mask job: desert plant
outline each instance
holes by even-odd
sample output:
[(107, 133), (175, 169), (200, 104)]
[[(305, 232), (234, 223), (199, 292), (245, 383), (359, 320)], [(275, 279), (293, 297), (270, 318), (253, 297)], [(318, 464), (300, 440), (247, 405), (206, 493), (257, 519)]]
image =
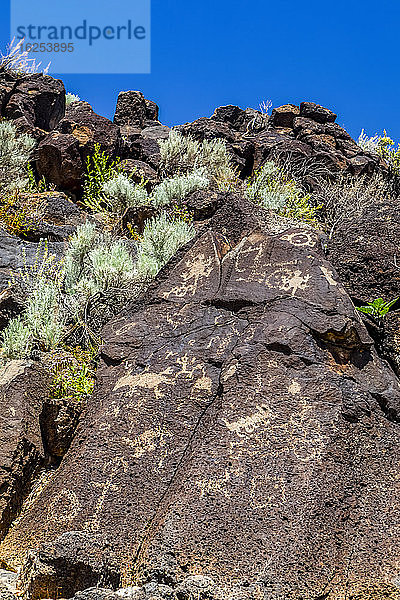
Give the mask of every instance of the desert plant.
[(179, 202), (183, 200), (190, 194), (198, 190), (207, 188), (209, 184), (209, 179), (205, 176), (204, 169), (201, 171), (196, 171), (188, 174), (166, 179), (156, 186), (153, 192), (151, 202), (157, 208), (165, 207), (171, 204), (175, 201)]
[(70, 106), (69, 105), (74, 102), (80, 101), (80, 97), (70, 92), (67, 92), (66, 95), (66, 106)]
[(164, 213), (159, 216), (154, 218), (146, 224), (143, 234), (142, 239), (138, 245), (138, 253), (136, 267), (136, 278), (140, 280), (150, 280), (155, 277), (161, 268), (169, 261), (179, 248), (191, 240), (195, 234), (194, 225), (181, 221), (176, 221), (170, 220)]
[(95, 356), (93, 352), (84, 351), (79, 347), (69, 349), (69, 353), (61, 352), (56, 352), (51, 358), (51, 368), (49, 369), (52, 376), (52, 382), (50, 388), (50, 397), (58, 399), (67, 397), (77, 402), (82, 402), (93, 393), (95, 379), (94, 360)]
[(0, 122), (0, 198), (17, 190), (23, 189), (29, 182), (29, 177), (27, 171), (27, 164), (31, 158), (36, 143), (34, 139), (26, 134), (19, 135), (14, 124), (8, 121), (4, 120)]
[(378, 153), (379, 144), (380, 136), (376, 135), (372, 137), (367, 136), (363, 128), (358, 138), (357, 143), (363, 151), (371, 153)]
[(142, 206), (148, 204), (149, 201), (147, 192), (144, 186), (145, 181), (141, 184), (134, 184), (131, 179), (122, 173), (119, 174), (103, 183), (101, 187), (101, 191), (104, 197), (104, 202), (106, 209), (112, 212), (121, 214), (126, 208)]
[(32, 335), (32, 337), (40, 343), (41, 349), (48, 350), (58, 345), (64, 333), (64, 326), (59, 314), (59, 287), (55, 282), (47, 281), (48, 282), (40, 281), (27, 301), (27, 305), (22, 317), (24, 323), (28, 328)]
[(357, 177), (341, 173), (332, 178), (319, 178), (317, 187), (312, 195), (315, 204), (322, 204), (325, 224), (329, 234), (329, 238), (332, 238), (336, 229), (346, 220), (361, 216), (370, 208), (376, 206), (378, 201), (391, 194), (388, 180), (378, 173), (371, 176), (366, 175)]
[(236, 179), (236, 173), (231, 164), (231, 159), (224, 140), (218, 138), (211, 140), (205, 140), (201, 143), (195, 140), (190, 136), (184, 136), (178, 131), (172, 130), (169, 135), (168, 139), (158, 141), (161, 156), (160, 167), (160, 173), (165, 177), (174, 177), (196, 171), (201, 171), (212, 182), (218, 186), (219, 182), (229, 179)]
[(166, 140), (158, 140), (161, 158), (160, 163), (160, 171), (166, 176), (171, 176), (193, 170), (200, 152), (200, 144), (190, 136), (184, 136), (177, 131), (172, 130)]
[(21, 253), (21, 266), (16, 269), (10, 271), (10, 283), (21, 283), (26, 290), (27, 295), (33, 291), (41, 282), (54, 281), (59, 281), (62, 277), (62, 263), (58, 261), (55, 255), (49, 252), (48, 244), (47, 240), (40, 240), (33, 261), (29, 262), (26, 255), (26, 250), (23, 246)]
[(399, 300), (399, 296), (393, 300), (386, 302), (382, 298), (378, 298), (370, 302), (366, 305), (355, 308), (359, 311), (363, 313), (368, 314), (373, 317), (376, 321), (381, 322), (387, 314), (392, 306)]
[(113, 160), (108, 156), (106, 152), (101, 150), (100, 144), (95, 144), (95, 149), (93, 155), (87, 157), (86, 164), (86, 171), (84, 185), (83, 204), (94, 212), (101, 212), (105, 209), (102, 203), (103, 198), (102, 187), (104, 183), (116, 177), (122, 170), (119, 158)]
[(7, 359), (12, 359), (23, 358), (29, 355), (32, 346), (33, 338), (31, 332), (25, 323), (21, 320), (21, 316), (11, 320), (6, 328), (2, 331), (1, 338), (2, 346), (1, 348), (3, 357)]
[(4, 71), (11, 71), (20, 74), (32, 74), (40, 72), (47, 74), (51, 63), (48, 64), (46, 68), (41, 68), (41, 63), (36, 63), (36, 58), (29, 58), (29, 51), (24, 51), (23, 47), (26, 39), (22, 39), (18, 41), (14, 37), (8, 46), (5, 54), (1, 53), (0, 60), (0, 69)]
[(305, 194), (298, 186), (294, 180), (289, 177), (283, 168), (272, 162), (268, 162), (255, 173), (248, 183), (246, 194), (247, 198), (255, 202), (264, 208), (275, 211), (282, 216), (295, 220), (305, 222), (313, 226), (318, 226), (318, 210), (322, 207), (313, 205), (309, 194)]

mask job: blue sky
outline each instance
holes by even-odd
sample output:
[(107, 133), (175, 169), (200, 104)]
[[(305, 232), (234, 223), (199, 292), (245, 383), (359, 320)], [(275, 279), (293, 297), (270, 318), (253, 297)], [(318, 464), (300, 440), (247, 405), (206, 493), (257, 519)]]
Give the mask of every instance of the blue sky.
[[(168, 125), (181, 123), (211, 114), (216, 106), (227, 104), (257, 107), (261, 101), (270, 99), (275, 107), (290, 102), (297, 104), (304, 100), (314, 101), (332, 109), (338, 114), (338, 121), (355, 137), (364, 126), (370, 136), (385, 129), (396, 139), (400, 141), (400, 120), (398, 116), (398, 98), (400, 93), (398, 34), (400, 19), (400, 4), (394, 0), (381, 0), (377, 3), (370, 0), (338, 0), (330, 3), (313, 0), (305, 2), (289, 0), (266, 1), (212, 0), (152, 0), (152, 60), (151, 75), (60, 75), (67, 88), (89, 102), (97, 112), (112, 118), (119, 90), (138, 89), (161, 106), (160, 119)], [(2, 48), (8, 39), (9, 0), (0, 0), (2, 6), (0, 32)], [(118, 0), (112, 3), (118, 11)]]

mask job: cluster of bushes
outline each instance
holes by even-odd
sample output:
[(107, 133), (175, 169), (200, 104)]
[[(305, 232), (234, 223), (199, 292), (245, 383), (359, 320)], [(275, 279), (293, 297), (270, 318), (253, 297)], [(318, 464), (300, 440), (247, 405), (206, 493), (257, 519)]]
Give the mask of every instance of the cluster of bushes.
[[(94, 217), (80, 226), (70, 240), (63, 261), (58, 264), (42, 245), (36, 263), (13, 275), (15, 283), (23, 287), (26, 299), (24, 313), (11, 321), (2, 334), (2, 354), (5, 359), (29, 356), (34, 350), (52, 352), (65, 346), (82, 348), (95, 354), (100, 341), (99, 333), (105, 322), (129, 300), (136, 297), (154, 278), (180, 247), (192, 239), (195, 231), (186, 203), (189, 194), (201, 190), (238, 191), (259, 205), (284, 217), (316, 227), (325, 227), (331, 235), (341, 220), (363, 210), (380, 195), (388, 193), (386, 180), (382, 177), (357, 178), (345, 176), (321, 177), (314, 193), (306, 192), (301, 177), (293, 174), (288, 166), (269, 161), (244, 182), (239, 179), (231, 161), (225, 142), (221, 139), (198, 141), (172, 130), (167, 140), (159, 140), (160, 160), (157, 184), (153, 185), (143, 179), (139, 182), (123, 172), (120, 159), (113, 160), (97, 145), (93, 155), (87, 159), (82, 204)], [(30, 167), (35, 141), (27, 135), (19, 135), (11, 122), (0, 121), (0, 223), (10, 231), (21, 236), (29, 227), (30, 212), (19, 201), (21, 190), (45, 190), (45, 181), (37, 183)], [(368, 139), (363, 132), (358, 143), (366, 150), (380, 154), (394, 172), (399, 170), (400, 151), (387, 136)], [(106, 232), (107, 227), (100, 229), (99, 224), (118, 222), (128, 209), (142, 210), (146, 217), (140, 233), (130, 226), (119, 237)], [(67, 104), (80, 99), (68, 93)]]

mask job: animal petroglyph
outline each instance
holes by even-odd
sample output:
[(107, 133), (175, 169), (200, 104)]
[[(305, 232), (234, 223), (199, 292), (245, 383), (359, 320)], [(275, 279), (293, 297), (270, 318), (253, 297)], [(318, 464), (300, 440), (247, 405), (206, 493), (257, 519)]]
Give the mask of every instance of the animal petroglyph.
[(212, 256), (206, 257), (202, 252), (195, 257), (188, 260), (185, 264), (188, 270), (181, 273), (182, 284), (172, 288), (169, 291), (162, 294), (164, 298), (168, 298), (172, 296), (179, 298), (189, 295), (193, 295), (196, 293), (200, 281), (209, 277), (216, 264), (216, 259)]
[(320, 268), (326, 279), (331, 286), (335, 286), (335, 288), (338, 284), (336, 280), (334, 279), (334, 275), (332, 271), (324, 266), (321, 265)]
[(174, 370), (170, 367), (159, 373), (151, 372), (147, 370), (139, 374), (133, 375), (130, 373), (120, 378), (114, 386), (113, 391), (116, 391), (122, 388), (128, 387), (130, 391), (128, 392), (131, 396), (135, 392), (137, 388), (141, 388), (154, 391), (156, 398), (160, 398), (164, 395), (160, 388), (161, 385), (173, 385), (175, 379), (171, 376)]

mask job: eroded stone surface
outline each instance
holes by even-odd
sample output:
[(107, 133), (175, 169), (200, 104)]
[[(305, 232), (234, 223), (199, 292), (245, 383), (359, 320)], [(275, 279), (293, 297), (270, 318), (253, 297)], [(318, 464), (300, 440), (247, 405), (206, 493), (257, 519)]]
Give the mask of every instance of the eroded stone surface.
[(208, 575), (228, 595), (236, 588), (240, 598), (302, 598), (306, 597), (359, 598), (398, 597), (396, 582), (400, 544), (400, 517), (396, 508), (400, 494), (398, 478), (400, 386), (392, 371), (377, 357), (371, 340), (335, 272), (323, 255), (317, 233), (300, 227), (273, 233), (259, 217), (255, 208), (231, 199), (196, 240), (164, 273), (143, 302), (136, 303), (103, 330), (105, 345), (96, 394), (83, 416), (75, 438), (57, 473), (1, 545), (0, 556), (16, 566), (23, 552), (72, 529), (106, 536), (115, 548), (134, 585), (146, 570), (156, 569), (166, 554), (175, 556), (177, 581), (188, 575)]

